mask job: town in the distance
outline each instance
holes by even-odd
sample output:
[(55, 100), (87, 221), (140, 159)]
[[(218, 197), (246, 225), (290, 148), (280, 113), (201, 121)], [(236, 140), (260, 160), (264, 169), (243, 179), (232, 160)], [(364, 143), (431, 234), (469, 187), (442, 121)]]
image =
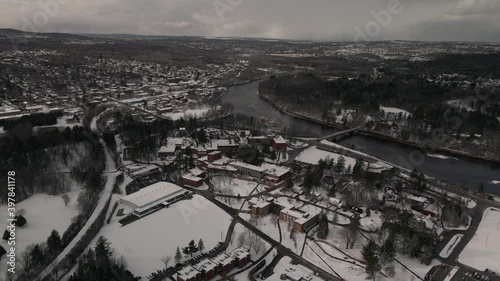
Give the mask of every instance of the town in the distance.
[(500, 280), (500, 44), (484, 43), (388, 41), (384, 42), (354, 43), (228, 38), (107, 35), (36, 34), (10, 29), (0, 29), (0, 127), (1, 204), (0, 221), (7, 227), (0, 242), (0, 280), (37, 281), (143, 280), (210, 281), (222, 280), (361, 281), (491, 281)]

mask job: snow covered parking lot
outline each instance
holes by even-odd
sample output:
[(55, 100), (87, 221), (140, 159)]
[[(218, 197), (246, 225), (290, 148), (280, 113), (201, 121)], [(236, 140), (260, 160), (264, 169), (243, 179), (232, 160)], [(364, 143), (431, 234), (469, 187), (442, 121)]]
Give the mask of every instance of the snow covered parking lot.
[(493, 271), (500, 272), (500, 224), (500, 209), (489, 208), (484, 211), (482, 220), (474, 237), (468, 244), (462, 253), (460, 254), (459, 261), (464, 264), (480, 270), (488, 269)]

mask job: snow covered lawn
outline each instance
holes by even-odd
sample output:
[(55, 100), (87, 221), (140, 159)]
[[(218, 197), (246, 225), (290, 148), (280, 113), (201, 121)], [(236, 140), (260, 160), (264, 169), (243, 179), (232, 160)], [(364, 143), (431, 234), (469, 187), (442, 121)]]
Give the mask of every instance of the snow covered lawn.
[[(333, 247), (326, 244), (320, 243), (316, 244), (312, 241), (308, 241), (303, 257), (309, 261), (335, 276), (335, 274), (332, 269), (340, 275), (344, 280), (355, 281), (363, 281), (367, 278), (366, 271), (362, 265), (362, 264), (347, 257)], [(324, 249), (329, 255), (325, 254)]]
[(356, 160), (353, 158), (330, 152), (318, 149), (315, 145), (305, 150), (298, 155), (296, 159), (298, 161), (310, 164), (317, 164), (320, 159), (325, 159), (327, 158), (332, 159), (336, 161), (338, 157), (343, 156), (346, 160), (345, 166), (347, 167), (349, 166), (354, 167)]
[(484, 211), (482, 220), (474, 237), (468, 244), (462, 253), (460, 254), (459, 261), (464, 264), (475, 268), (479, 270), (485, 270), (486, 268), (500, 273), (500, 263), (498, 262), (500, 259), (500, 240), (497, 238), (500, 237), (500, 209), (489, 208)]
[[(258, 183), (241, 179), (228, 177), (224, 176), (219, 176), (217, 177), (213, 177), (212, 182), (215, 188), (215, 191), (219, 193), (232, 195), (236, 195), (240, 194), (241, 196), (245, 196), (250, 194), (255, 188), (258, 184)], [(258, 189), (255, 192), (257, 193), (261, 191), (265, 190), (266, 186), (260, 185)]]
[[(16, 205), (16, 211), (25, 210), (24, 216), (28, 222), (25, 226), (16, 228), (16, 253), (19, 257), (28, 245), (35, 243), (45, 242), (51, 231), (55, 229), (62, 236), (71, 223), (71, 219), (79, 214), (77, 203), (77, 198), (81, 190), (74, 190), (67, 193), (71, 199), (66, 207), (60, 195), (54, 196), (43, 194), (36, 194)], [(6, 205), (1, 205), (2, 212), (0, 214), (0, 218), (5, 230), (8, 214)], [(3, 257), (0, 266), (0, 276), (6, 271), (6, 257)], [(0, 243), (6, 250), (9, 247), (6, 241), (0, 239)]]
[(460, 242), (464, 235), (462, 234), (455, 234), (450, 240), (440, 253), (439, 255), (443, 258), (448, 258), (449, 256), (453, 251), (456, 245)]
[(382, 111), (386, 114), (386, 117), (389, 114), (397, 114), (401, 113), (403, 118), (411, 116), (411, 115), (412, 114), (407, 111), (402, 109), (391, 107), (385, 107), (381, 106), (380, 109)]
[(280, 261), (276, 266), (274, 270), (274, 274), (268, 277), (265, 281), (279, 281), (283, 280), (280, 277), (284, 274), (289, 274), (292, 276), (300, 276), (304, 278), (302, 280), (319, 281), (324, 280), (314, 275), (314, 272), (305, 267), (301, 265), (291, 265), (291, 258), (287, 257), (283, 257)]
[[(100, 236), (107, 237), (118, 255), (123, 255), (134, 275), (145, 277), (159, 269), (165, 268), (161, 261), (162, 256), (172, 256), (171, 264), (175, 263), (173, 259), (177, 247), (183, 248), (193, 239), (197, 244), (199, 239), (203, 239), (206, 250), (210, 250), (219, 242), (224, 241), (230, 222), (230, 217), (224, 212), (201, 196), (195, 195), (192, 200), (179, 202), (166, 209), (161, 210), (123, 227), (117, 222), (105, 225), (95, 240)], [(94, 240), (91, 245), (96, 245)]]
[(178, 120), (182, 118), (186, 120), (187, 120), (191, 117), (196, 118), (201, 118), (205, 116), (210, 109), (211, 108), (201, 108), (197, 109), (188, 109), (184, 111), (180, 112), (172, 113), (165, 113), (162, 115), (170, 118), (175, 121), (176, 120)]

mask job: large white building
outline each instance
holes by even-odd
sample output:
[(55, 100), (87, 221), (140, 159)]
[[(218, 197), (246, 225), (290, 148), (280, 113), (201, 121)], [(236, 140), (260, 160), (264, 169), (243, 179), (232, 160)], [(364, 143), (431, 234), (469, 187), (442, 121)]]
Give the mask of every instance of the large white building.
[(182, 199), (192, 193), (172, 183), (166, 182), (158, 182), (120, 199), (120, 202), (134, 209), (133, 213), (137, 216), (141, 217)]

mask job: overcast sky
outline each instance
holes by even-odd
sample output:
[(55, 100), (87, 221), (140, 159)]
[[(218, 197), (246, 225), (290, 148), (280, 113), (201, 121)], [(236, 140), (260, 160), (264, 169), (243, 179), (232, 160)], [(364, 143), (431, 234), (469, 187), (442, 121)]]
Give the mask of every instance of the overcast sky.
[[(398, 0), (0, 0), (0, 26), (33, 31), (81, 33), (120, 33), (154, 35), (191, 35), (224, 37), (229, 36), (350, 41), (355, 39), (384, 40), (398, 39), (407, 40), (443, 40), (500, 41), (500, 0), (399, 0), (400, 4), (392, 3)], [(385, 15), (377, 20), (376, 14)], [(358, 30), (364, 31), (361, 36)]]

